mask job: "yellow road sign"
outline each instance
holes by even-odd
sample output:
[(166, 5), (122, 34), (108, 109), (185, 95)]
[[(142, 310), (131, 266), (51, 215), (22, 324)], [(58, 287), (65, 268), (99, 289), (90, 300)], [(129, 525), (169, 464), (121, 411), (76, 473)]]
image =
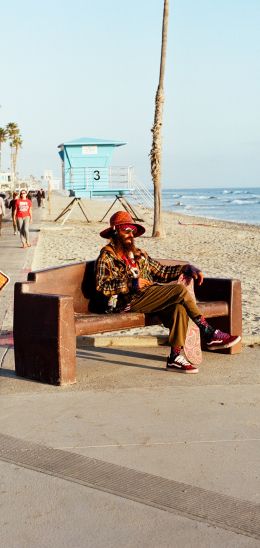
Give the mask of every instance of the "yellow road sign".
[(1, 271), (0, 272), (0, 291), (8, 284), (10, 280), (8, 276)]

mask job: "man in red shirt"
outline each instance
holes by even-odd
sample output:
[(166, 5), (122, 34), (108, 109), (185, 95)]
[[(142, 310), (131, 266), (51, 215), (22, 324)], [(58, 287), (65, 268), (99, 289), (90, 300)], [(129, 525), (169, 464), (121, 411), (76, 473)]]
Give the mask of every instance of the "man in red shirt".
[(30, 247), (31, 245), (29, 242), (29, 224), (32, 220), (32, 202), (27, 197), (27, 193), (25, 190), (21, 190), (20, 197), (16, 200), (16, 204), (14, 218), (16, 219), (18, 231), (19, 231), (22, 244), (22, 248)]

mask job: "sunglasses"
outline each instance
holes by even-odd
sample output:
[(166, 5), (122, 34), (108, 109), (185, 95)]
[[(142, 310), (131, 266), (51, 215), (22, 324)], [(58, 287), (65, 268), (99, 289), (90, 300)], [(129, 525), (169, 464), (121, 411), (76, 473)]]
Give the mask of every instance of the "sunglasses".
[(135, 234), (137, 231), (137, 229), (136, 228), (132, 228), (128, 227), (126, 228), (122, 228), (121, 231), (126, 234), (131, 233)]

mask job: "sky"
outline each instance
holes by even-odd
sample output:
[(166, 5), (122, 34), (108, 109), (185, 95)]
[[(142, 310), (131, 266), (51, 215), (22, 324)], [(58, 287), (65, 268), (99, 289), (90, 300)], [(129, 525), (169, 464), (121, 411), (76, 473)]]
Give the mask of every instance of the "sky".
[[(74, 2), (66, 0), (49, 0), (39, 3), (34, 0), (0, 0), (1, 57), (0, 66), (0, 128), (11, 122), (16, 122), (22, 132), (23, 146), (18, 158), (18, 172), (24, 176), (34, 175), (38, 177), (47, 169), (52, 170), (55, 176), (61, 177), (61, 165), (57, 150), (59, 143), (82, 137), (113, 139), (126, 142), (126, 146), (117, 148), (113, 158), (113, 165), (134, 165), (138, 179), (147, 185), (151, 183), (149, 156), (151, 145), (155, 95), (159, 76), (163, 0), (78, 0)], [(166, 69), (164, 86), (165, 98), (162, 133), (163, 140), (162, 161), (162, 187), (190, 188), (201, 187), (260, 186), (260, 0), (170, 0)], [(3, 167), (9, 168), (9, 146), (5, 145), (3, 151)]]

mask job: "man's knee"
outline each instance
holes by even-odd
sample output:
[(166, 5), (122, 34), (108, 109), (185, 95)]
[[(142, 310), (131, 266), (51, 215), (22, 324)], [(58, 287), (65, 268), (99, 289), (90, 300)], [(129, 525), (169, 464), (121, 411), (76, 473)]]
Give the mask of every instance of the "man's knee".
[(177, 283), (174, 287), (174, 293), (178, 298), (179, 296), (180, 300), (185, 300), (186, 296), (189, 295), (188, 291), (185, 285), (181, 283)]

